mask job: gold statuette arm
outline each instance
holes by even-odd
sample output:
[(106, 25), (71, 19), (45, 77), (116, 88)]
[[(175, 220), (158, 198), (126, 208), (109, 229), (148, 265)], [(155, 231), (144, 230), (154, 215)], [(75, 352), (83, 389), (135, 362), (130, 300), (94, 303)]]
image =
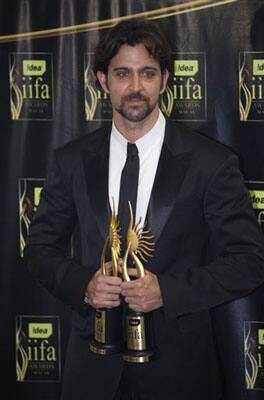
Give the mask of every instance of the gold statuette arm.
[(129, 201), (130, 221), (127, 234), (127, 249), (123, 261), (123, 279), (126, 281), (130, 281), (127, 269), (127, 264), (128, 254), (132, 259), (138, 274), (138, 278), (141, 278), (145, 276), (145, 272), (143, 264), (141, 260), (147, 261), (147, 257), (151, 257), (151, 254), (154, 250), (154, 244), (152, 241), (154, 237), (150, 234), (150, 230), (147, 230), (143, 228), (139, 228), (141, 220), (139, 220), (137, 224), (134, 224), (134, 219), (132, 207)]
[(113, 246), (111, 247), (112, 263), (112, 275), (114, 276), (118, 276), (118, 262), (119, 254)]
[(120, 232), (119, 223), (117, 219), (115, 210), (114, 199), (113, 200), (113, 208), (109, 230), (109, 244), (111, 248), (112, 266), (112, 275), (114, 276), (118, 276), (118, 260), (120, 256), (121, 247), (121, 243)]
[(141, 261), (133, 251), (131, 251), (131, 241), (128, 245), (125, 255), (123, 259), (122, 273), (124, 281), (128, 282), (129, 281), (131, 280), (129, 275), (128, 272), (128, 268), (127, 263), (128, 255), (130, 254), (131, 257), (134, 262), (135, 265), (134, 265), (137, 270), (138, 274), (138, 278), (141, 278), (145, 276), (145, 272), (144, 267)]
[(106, 269), (105, 267), (106, 259), (105, 261), (106, 252), (109, 240), (109, 236), (108, 236), (104, 244), (101, 256), (100, 268), (101, 272), (103, 275), (107, 275)]
[(145, 270), (143, 265), (141, 261), (133, 251), (131, 253), (131, 257), (133, 260), (135, 264), (138, 274), (138, 278), (141, 278), (145, 276)]
[(125, 254), (123, 258), (122, 272), (123, 280), (126, 282), (130, 281), (130, 277), (128, 273), (127, 264), (127, 260), (130, 249), (130, 245), (132, 244), (129, 243)]

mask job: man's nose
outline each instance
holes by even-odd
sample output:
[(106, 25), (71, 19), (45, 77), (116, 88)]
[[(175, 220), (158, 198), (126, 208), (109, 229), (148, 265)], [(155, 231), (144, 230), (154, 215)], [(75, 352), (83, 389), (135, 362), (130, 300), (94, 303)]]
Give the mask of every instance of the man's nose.
[(130, 84), (131, 88), (135, 91), (139, 91), (140, 90), (142, 86), (141, 83), (141, 79), (139, 74), (135, 73), (134, 73), (131, 78), (131, 80)]

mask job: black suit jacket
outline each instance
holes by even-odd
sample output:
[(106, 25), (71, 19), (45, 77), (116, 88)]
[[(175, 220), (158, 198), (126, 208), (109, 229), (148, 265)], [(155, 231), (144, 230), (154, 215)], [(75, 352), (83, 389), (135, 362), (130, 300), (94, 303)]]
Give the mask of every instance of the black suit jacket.
[[(155, 255), (145, 267), (158, 275), (164, 306), (153, 312), (155, 340), (160, 352), (159, 359), (148, 364), (132, 366), (133, 375), (139, 384), (143, 399), (211, 400), (220, 398), (221, 387), (209, 312), (210, 308), (247, 294), (264, 281), (264, 264), (263, 239), (250, 204), (250, 200), (239, 171), (237, 157), (223, 146), (196, 133), (179, 124), (167, 122), (165, 136), (147, 214), (148, 222), (155, 236)], [(108, 194), (108, 170), (110, 127), (104, 127), (55, 151), (53, 164), (48, 175), (36, 216), (31, 225), (25, 254), (30, 269), (38, 281), (56, 296), (73, 307), (73, 328), (69, 342), (64, 381), (63, 400), (94, 399), (103, 400), (112, 399), (120, 378), (123, 364), (120, 354), (103, 358), (89, 352), (89, 338), (93, 333), (94, 310), (83, 303), (84, 292), (89, 280), (98, 268), (103, 244), (107, 234), (110, 216)], [(79, 246), (74, 258), (67, 255), (70, 236), (75, 228), (77, 233)]]

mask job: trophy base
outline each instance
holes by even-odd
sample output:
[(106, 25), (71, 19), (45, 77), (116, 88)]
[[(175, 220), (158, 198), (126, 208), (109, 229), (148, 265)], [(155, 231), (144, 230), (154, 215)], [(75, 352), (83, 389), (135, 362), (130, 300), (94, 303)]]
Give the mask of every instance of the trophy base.
[(120, 306), (115, 308), (106, 308), (96, 309), (95, 316), (95, 331), (93, 339), (90, 342), (90, 350), (94, 353), (104, 356), (105, 355), (109, 355), (122, 352), (124, 346), (123, 342), (122, 327), (122, 309)]
[(147, 363), (151, 361), (156, 358), (155, 356), (155, 352), (152, 350), (148, 350), (150, 351), (126, 351), (123, 355), (123, 360), (130, 363)]
[(152, 312), (146, 313), (135, 311), (128, 309), (126, 315), (126, 348), (123, 354), (123, 360), (127, 362), (134, 363), (147, 363), (153, 360), (156, 356), (154, 341), (152, 321)]
[(119, 353), (123, 350), (123, 343), (113, 345), (109, 345), (100, 343), (95, 340), (92, 340), (90, 343), (90, 351), (92, 351), (94, 353), (104, 356), (110, 355), (114, 354)]

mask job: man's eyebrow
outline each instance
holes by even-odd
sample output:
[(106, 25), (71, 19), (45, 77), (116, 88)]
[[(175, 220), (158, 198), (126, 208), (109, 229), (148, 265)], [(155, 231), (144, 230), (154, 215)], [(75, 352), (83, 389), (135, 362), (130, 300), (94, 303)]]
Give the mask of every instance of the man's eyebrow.
[(146, 66), (141, 69), (143, 70), (150, 70), (157, 71), (160, 69), (158, 67), (152, 66)]
[[(158, 67), (152, 66), (144, 66), (141, 68), (139, 68), (139, 71), (145, 70), (149, 70), (158, 71), (159, 69)], [(113, 67), (113, 71), (126, 70), (131, 70), (132, 68), (125, 66), (118, 66), (114, 68)]]
[(128, 70), (131, 68), (123, 66), (119, 66), (114, 68), (113, 67), (113, 71), (122, 70)]

